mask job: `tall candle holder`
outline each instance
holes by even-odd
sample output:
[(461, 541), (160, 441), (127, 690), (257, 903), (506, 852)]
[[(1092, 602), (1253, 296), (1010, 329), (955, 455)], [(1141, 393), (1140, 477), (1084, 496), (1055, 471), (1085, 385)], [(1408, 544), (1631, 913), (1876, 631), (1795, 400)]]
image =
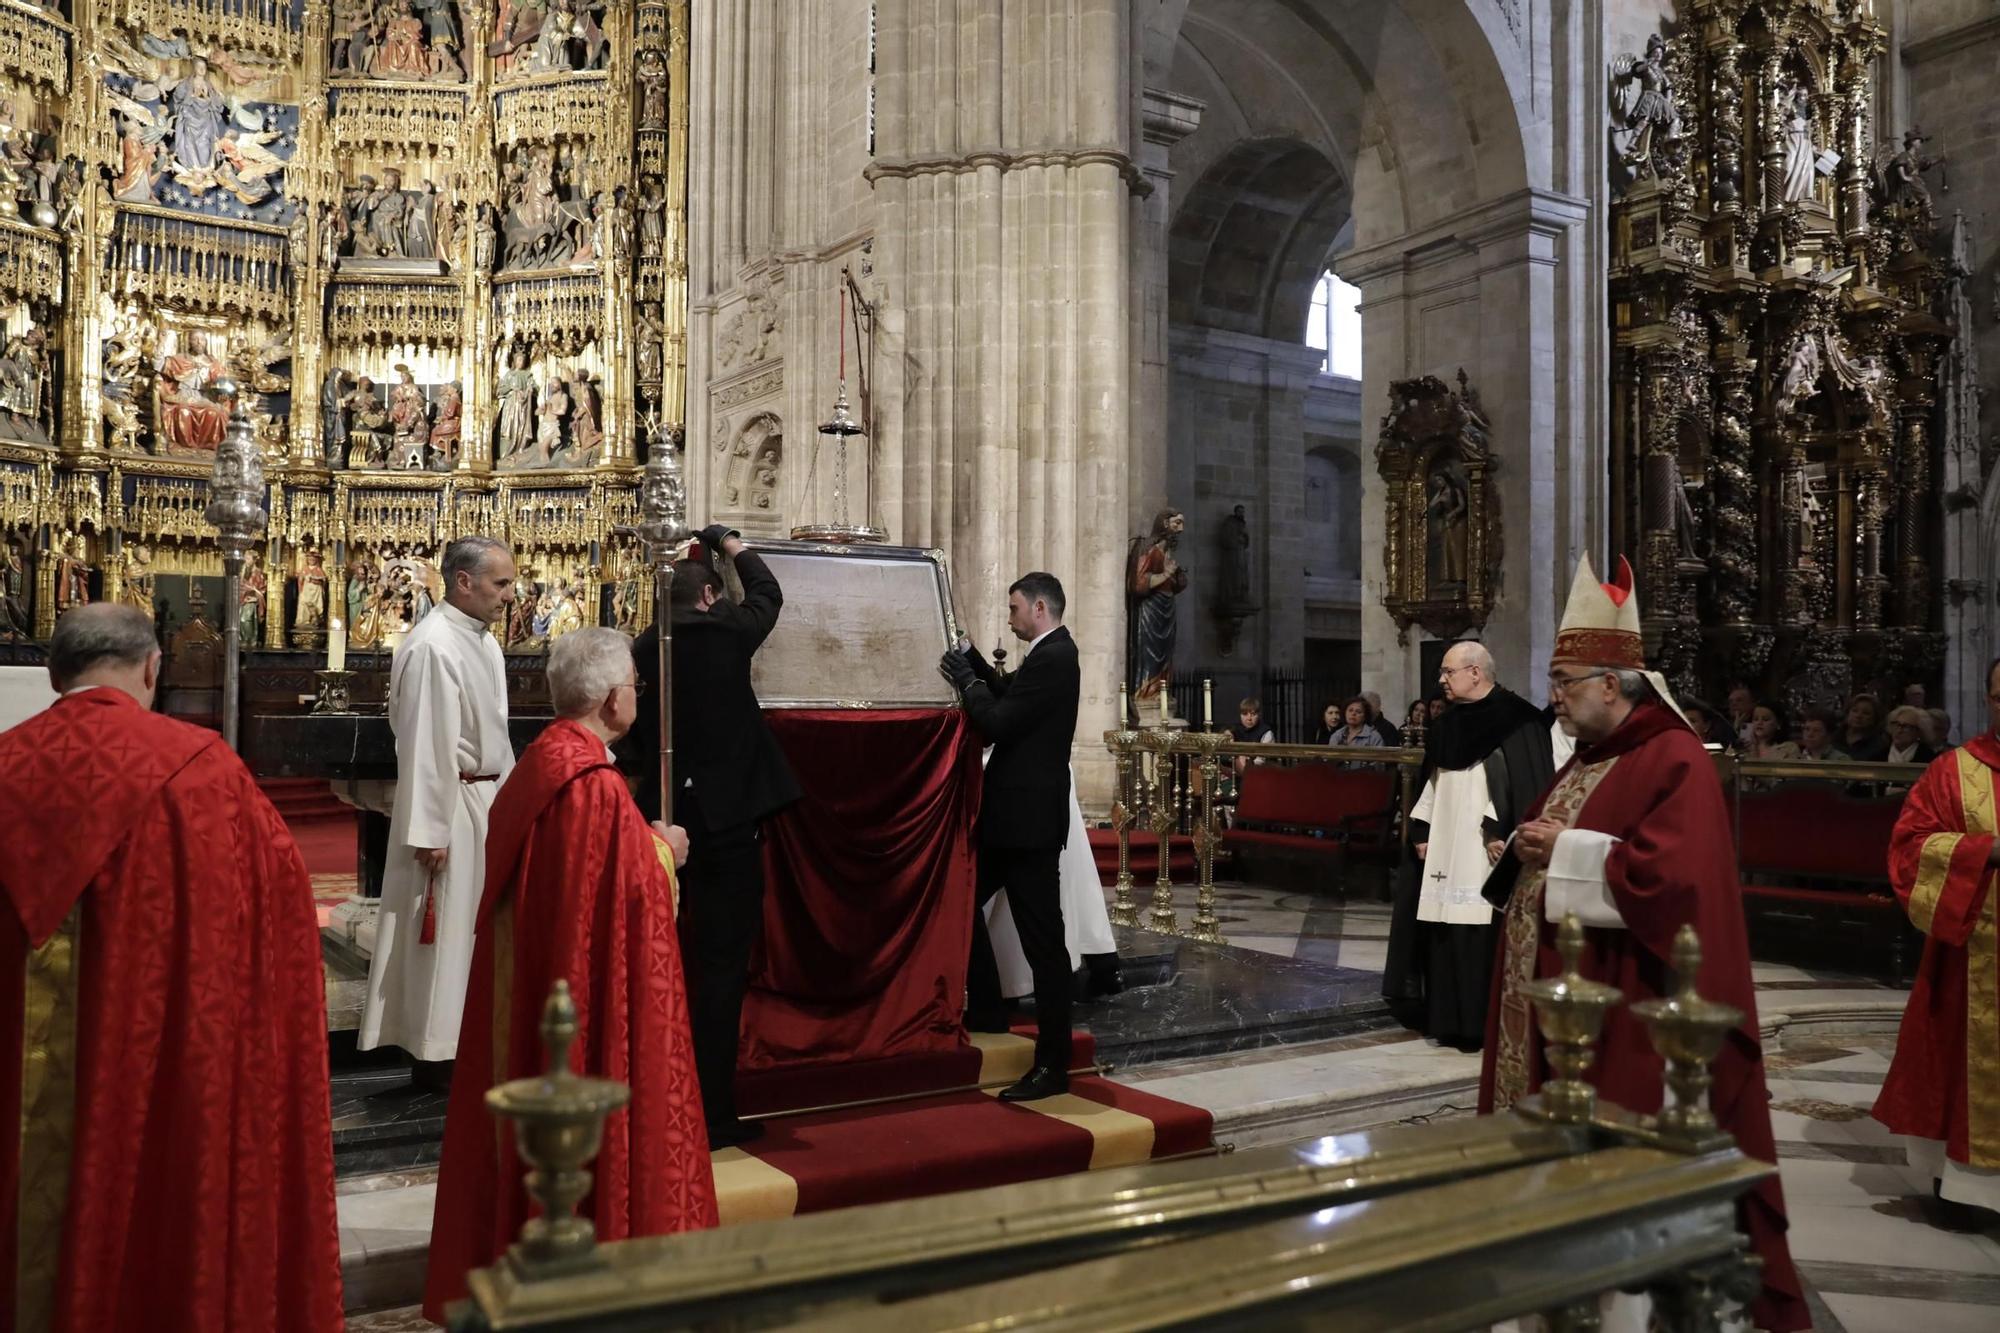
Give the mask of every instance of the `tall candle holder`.
[(238, 382), (225, 376), (207, 385), (206, 394), (229, 409), (226, 432), (216, 451), (209, 484), (209, 499), (203, 515), (216, 529), (225, 574), (224, 657), (222, 732), (232, 751), (238, 747), (242, 649), (240, 629), (241, 577), (247, 552), (268, 526), (269, 516), (264, 507), (266, 488), (261, 450), (248, 414), (243, 410)]
[(1162, 934), (1179, 935), (1181, 931), (1174, 902), (1171, 869), (1172, 836), (1176, 823), (1173, 750), (1174, 733), (1164, 725), (1144, 733), (1144, 742), (1155, 758), (1151, 828), (1156, 837), (1157, 871), (1150, 909), (1147, 915), (1147, 928)]
[(1134, 750), (1140, 734), (1129, 726), (1127, 686), (1120, 684), (1118, 727), (1105, 733), (1105, 740), (1113, 755), (1116, 787), (1111, 812), (1111, 823), (1118, 839), (1118, 868), (1113, 900), (1107, 913), (1114, 926), (1137, 927), (1139, 923), (1130, 858), (1130, 833), (1138, 818), (1135, 808), (1137, 756)]

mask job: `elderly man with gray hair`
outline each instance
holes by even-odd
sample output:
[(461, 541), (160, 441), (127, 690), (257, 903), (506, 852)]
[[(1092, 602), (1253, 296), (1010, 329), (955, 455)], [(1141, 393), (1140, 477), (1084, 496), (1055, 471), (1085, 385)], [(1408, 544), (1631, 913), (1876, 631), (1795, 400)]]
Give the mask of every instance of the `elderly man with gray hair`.
[(588, 1209), (601, 1240), (653, 1235), (716, 1225), (717, 1214), (675, 917), (675, 867), (687, 858), (684, 830), (646, 823), (608, 748), (632, 726), (643, 700), (630, 640), (616, 629), (586, 628), (561, 637), (549, 651), (548, 684), (558, 717), (524, 752), (493, 805), (486, 880), (447, 1124), (431, 1240), (425, 1311), (441, 1321), (445, 1305), (465, 1294), (465, 1274), (503, 1255), (531, 1213), (521, 1174), (511, 1163), (513, 1134), (483, 1103), (488, 1087), (544, 1070), (538, 1035), (539, 1010), (556, 982), (566, 981), (578, 1008), (579, 1028), (571, 1059), (578, 1073), (625, 1082), (633, 1090), (629, 1113), (608, 1121)]
[(16, 1225), (0, 1229), (0, 1257), (15, 1280), (8, 1327), (84, 1329), (175, 1328), (326, 1333), (342, 1323), (320, 940), (309, 877), (286, 824), (219, 734), (151, 711), (162, 658), (150, 618), (131, 606), (100, 603), (73, 607), (56, 624), (48, 654), (55, 703), (0, 736), (0, 803), (10, 827), (0, 846), (0, 976), (0, 1027), (22, 1043), (0, 1067), (0, 1097), (12, 1118), (6, 1189), (22, 1201)]
[(433, 1086), (443, 1084), (448, 1072), (435, 1064), (454, 1058), (484, 867), (489, 807), (514, 761), (508, 730), (505, 666), (499, 642), (489, 630), (513, 601), (516, 570), (507, 546), (490, 536), (465, 536), (448, 543), (442, 559), (445, 602), (420, 620), (395, 651), (390, 673), (388, 713), (396, 744), (397, 776), (376, 944), (357, 1047), (364, 1050), (387, 1044), (403, 1047), (420, 1063), (418, 1077)]

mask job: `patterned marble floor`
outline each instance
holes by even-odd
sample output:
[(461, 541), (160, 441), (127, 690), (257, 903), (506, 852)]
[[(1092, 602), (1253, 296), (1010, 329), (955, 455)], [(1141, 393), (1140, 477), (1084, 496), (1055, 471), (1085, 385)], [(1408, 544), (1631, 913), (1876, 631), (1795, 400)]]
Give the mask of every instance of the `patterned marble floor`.
[[(1867, 1115), (1887, 1066), (1893, 1035), (1802, 1036), (1787, 1027), (1768, 1062), (1781, 1169), (1791, 1215), (1793, 1253), (1807, 1282), (1819, 1333), (1953, 1333), (1992, 1329), (2000, 1302), (2000, 1219), (1972, 1230), (1936, 1211), (1927, 1185), (1910, 1174), (1893, 1139)], [(1122, 1073), (1119, 1081), (1210, 1108), (1238, 1147), (1388, 1122), (1418, 1122), (1472, 1113), (1479, 1058), (1433, 1046), (1405, 1032), (1389, 1031), (1175, 1062)], [(1318, 964), (1380, 971), (1388, 930), (1388, 908), (1232, 883), (1217, 885), (1217, 912), (1230, 943)], [(1785, 1015), (1875, 1005), (1877, 1030), (1889, 1023), (1901, 995), (1873, 981), (1773, 964), (1757, 964), (1760, 1012), (1768, 1026)], [(395, 1245), (411, 1230), (428, 1231), (431, 1191), (427, 1172), (395, 1177), (377, 1198), (366, 1181), (347, 1182), (342, 1201), (343, 1246)], [(410, 1333), (430, 1327), (413, 1308), (351, 1318), (353, 1333)], [(1193, 888), (1176, 888), (1183, 923), (1194, 914)]]

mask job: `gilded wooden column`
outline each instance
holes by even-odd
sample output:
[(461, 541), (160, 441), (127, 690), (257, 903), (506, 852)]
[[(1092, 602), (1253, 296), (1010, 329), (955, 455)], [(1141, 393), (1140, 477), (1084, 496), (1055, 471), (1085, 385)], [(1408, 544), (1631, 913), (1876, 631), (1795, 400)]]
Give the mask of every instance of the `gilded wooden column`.
[[(80, 175), (72, 216), (61, 218), (63, 266), (59, 337), (65, 374), (61, 390), (62, 426), (59, 443), (63, 453), (90, 453), (105, 447), (101, 390), (103, 368), (101, 302), (106, 248), (116, 214), (107, 192), (98, 185), (100, 167), (114, 169), (115, 146), (102, 131), (109, 109), (102, 105), (102, 83), (82, 57), (96, 45), (100, 23), (96, 4), (78, 3), (75, 9), (69, 66), (62, 69), (15, 65), (11, 57), (21, 55), (23, 32), (10, 41), (10, 74), (26, 82), (35, 96), (63, 98), (63, 112), (57, 142), (58, 159)], [(0, 15), (3, 24), (60, 24), (54, 16), (34, 19), (10, 11)], [(80, 66), (87, 77), (75, 77)]]
[[(605, 312), (599, 326), (598, 347), (604, 368), (601, 466), (629, 467), (637, 458), (634, 381), (634, 268), (637, 258), (633, 154), (624, 147), (631, 144), (635, 117), (634, 88), (636, 23), (633, 7), (620, 5), (605, 10), (604, 24), (609, 45), (602, 172), (596, 182), (599, 194), (596, 228), (597, 264)], [(614, 253), (614, 236), (622, 231), (625, 253)]]
[(1897, 434), (1894, 517), (1895, 539), (1895, 624), (1906, 627), (1927, 629), (1930, 619), (1930, 569), (1926, 554), (1929, 538), (1929, 506), (1934, 484), (1931, 463), (1931, 417), (1935, 407), (1935, 351), (1929, 338), (1913, 337), (1905, 344), (1906, 373), (1896, 414)]
[[(1677, 573), (1677, 509), (1681, 487), (1677, 458), (1681, 355), (1677, 346), (1661, 341), (1640, 353), (1642, 432), (1640, 492), (1640, 575), (1648, 652), (1657, 652), (1664, 629), (1674, 616)], [(1662, 325), (1661, 334), (1671, 334), (1671, 328)]]
[[(496, 414), (495, 394), (500, 350), (496, 344), (492, 276), (497, 256), (481, 256), (478, 237), (482, 211), (488, 211), (496, 231), (503, 206), (492, 122), (493, 62), (486, 40), (466, 42), (468, 101), (459, 153), (464, 195), (472, 203), (465, 221), (469, 233), (464, 239), (464, 262), (455, 267), (463, 294), (463, 315), (461, 323), (464, 428), (460, 444), (459, 472), (484, 474), (492, 470)], [(471, 0), (462, 6), (468, 32), (491, 33), (496, 18), (492, 0)]]
[(1757, 529), (1760, 510), (1750, 420), (1753, 407), (1750, 385), (1756, 365), (1743, 341), (1719, 344), (1713, 361), (1718, 397), (1709, 473), (1712, 504), (1710, 564), (1716, 607), (1724, 624), (1747, 625), (1758, 616), (1758, 570)]

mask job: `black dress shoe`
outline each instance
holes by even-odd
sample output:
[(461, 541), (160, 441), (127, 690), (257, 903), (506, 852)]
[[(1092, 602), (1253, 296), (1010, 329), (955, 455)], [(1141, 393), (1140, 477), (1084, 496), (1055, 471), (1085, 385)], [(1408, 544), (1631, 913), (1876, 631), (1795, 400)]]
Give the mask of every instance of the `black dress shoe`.
[(1068, 1092), (1069, 1078), (1066, 1072), (1052, 1067), (1038, 1065), (1023, 1079), (998, 1094), (1001, 1101), (1016, 1102), (1037, 1100)]
[(709, 1147), (714, 1151), (755, 1141), (765, 1136), (766, 1128), (762, 1122), (737, 1118), (708, 1128)]
[(1011, 1023), (1005, 1011), (997, 1011), (990, 1013), (977, 1013), (973, 1011), (967, 1011), (964, 1024), (967, 1031), (983, 1033), (1007, 1033), (1011, 1031)]
[(1087, 971), (1085, 990), (1085, 999), (1098, 999), (1121, 993), (1124, 988), (1121, 968), (1114, 963), (1106, 967), (1090, 967)]

